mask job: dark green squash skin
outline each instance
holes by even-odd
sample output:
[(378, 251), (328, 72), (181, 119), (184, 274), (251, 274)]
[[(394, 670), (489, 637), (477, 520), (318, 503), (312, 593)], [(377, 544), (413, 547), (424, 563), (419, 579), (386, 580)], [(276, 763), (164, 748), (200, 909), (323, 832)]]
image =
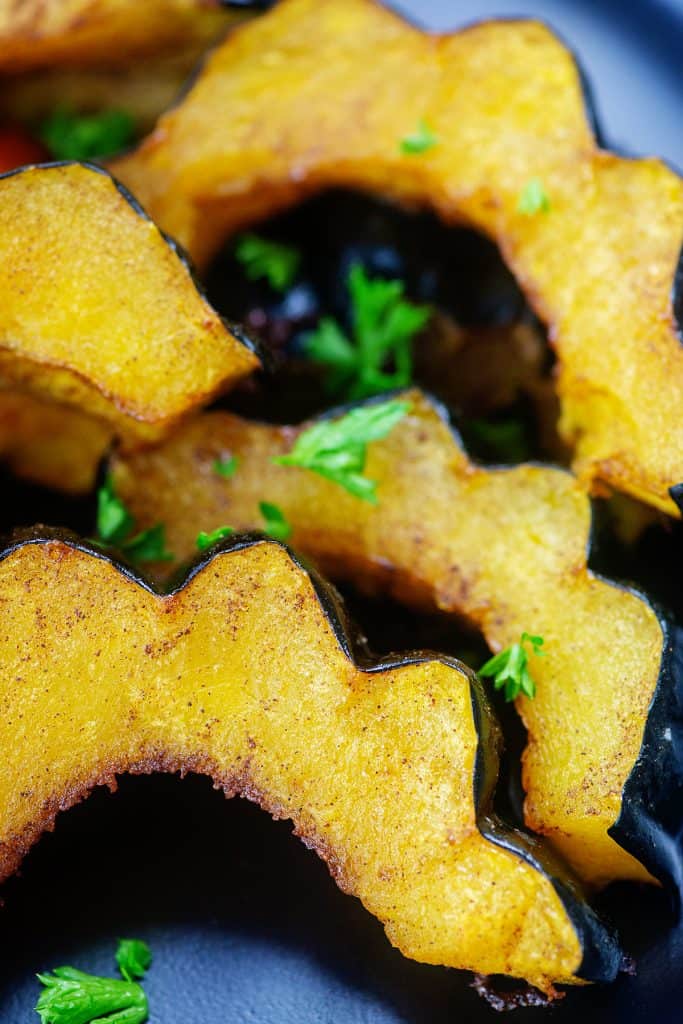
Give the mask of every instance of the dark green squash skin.
[(639, 756), (623, 788), (621, 813), (609, 833), (622, 847), (638, 859), (652, 875), (667, 885), (678, 914), (683, 886), (683, 852), (681, 838), (683, 834), (683, 630), (660, 614), (660, 621), (664, 635), (661, 663), (656, 687), (650, 707)]
[[(453, 658), (424, 651), (411, 652), (396, 658), (372, 659), (348, 618), (339, 593), (315, 571), (306, 566), (285, 545), (259, 534), (242, 534), (227, 538), (200, 554), (176, 584), (164, 593), (176, 594), (216, 557), (264, 543), (284, 548), (297, 566), (309, 577), (325, 615), (344, 654), (365, 672), (378, 672), (433, 660), (438, 660), (466, 674), (469, 680), (474, 720), (479, 739), (474, 770), (474, 798), (478, 827), (483, 837), (524, 860), (551, 882), (577, 935), (583, 954), (577, 977), (587, 981), (606, 982), (615, 979), (622, 961), (621, 951), (613, 934), (598, 918), (587, 902), (580, 885), (572, 876), (568, 868), (537, 837), (508, 825), (491, 811), (498, 775), (501, 734), (480, 680), (469, 668)], [(132, 582), (153, 594), (160, 594), (133, 566), (67, 531), (43, 527), (16, 532), (0, 553), (0, 562), (23, 546), (57, 541), (112, 564)]]

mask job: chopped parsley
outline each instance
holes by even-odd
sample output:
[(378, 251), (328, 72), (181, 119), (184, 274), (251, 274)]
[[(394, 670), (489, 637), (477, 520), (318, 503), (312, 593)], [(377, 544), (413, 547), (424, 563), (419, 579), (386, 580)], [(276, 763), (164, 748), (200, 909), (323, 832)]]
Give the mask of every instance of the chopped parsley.
[(259, 509), (264, 521), (264, 531), (272, 538), (284, 542), (291, 536), (292, 528), (279, 506), (268, 502), (262, 501), (259, 505)]
[(52, 972), (36, 976), (44, 987), (35, 1008), (41, 1019), (41, 1024), (142, 1024), (148, 1019), (148, 1002), (144, 990), (133, 978), (141, 978), (151, 963), (151, 954), (147, 945), (139, 940), (120, 940), (115, 957), (124, 980), (92, 975), (68, 966), (55, 968)]
[(519, 641), (495, 655), (479, 669), (478, 675), (483, 678), (493, 678), (495, 690), (504, 689), (505, 701), (512, 701), (522, 694), (531, 699), (535, 696), (536, 688), (528, 668), (529, 653), (524, 645), (530, 646), (532, 654), (543, 657), (544, 652), (540, 649), (544, 643), (543, 637), (523, 632)]
[(51, 114), (41, 125), (39, 131), (40, 137), (55, 158), (61, 160), (87, 160), (111, 156), (129, 145), (133, 140), (135, 132), (135, 124), (131, 115), (121, 110), (110, 110), (91, 115), (77, 114), (64, 109), (60, 109)]
[[(328, 367), (328, 383), (331, 391), (344, 394), (353, 401), (391, 390), (406, 387), (412, 382), (412, 344), (414, 336), (425, 326), (431, 314), (430, 307), (415, 304), (405, 299), (403, 281), (368, 277), (361, 264), (351, 266), (348, 280), (353, 322), (353, 340), (349, 339), (337, 322), (330, 318), (322, 318), (317, 328), (304, 339), (304, 349), (312, 360)], [(389, 363), (394, 369), (388, 370)]]
[(196, 546), (199, 551), (204, 551), (219, 541), (231, 535), (235, 530), (229, 526), (222, 526), (210, 532), (200, 532), (196, 539)]
[(213, 466), (213, 471), (218, 475), (226, 479), (233, 477), (239, 465), (239, 461), (238, 457), (233, 455), (227, 458), (219, 458), (214, 461)]
[(123, 978), (128, 981), (142, 978), (151, 965), (152, 957), (149, 946), (144, 941), (136, 939), (121, 939), (118, 944), (116, 955), (116, 961)]
[(403, 137), (400, 143), (400, 149), (403, 154), (408, 155), (418, 155), (424, 153), (438, 144), (438, 138), (433, 131), (426, 120), (423, 117), (419, 122), (415, 131)]
[(380, 403), (373, 403), (354, 409), (337, 420), (322, 420), (299, 435), (292, 450), (288, 454), (272, 458), (276, 464), (302, 467), (318, 474), (342, 487), (354, 496), (374, 504), (378, 501), (376, 493), (377, 482), (363, 475), (369, 442), (385, 438), (410, 409), (410, 402), (393, 399)]
[(520, 213), (531, 216), (541, 213), (548, 213), (551, 207), (550, 200), (542, 181), (538, 178), (533, 178), (528, 181), (522, 190), (519, 196), (517, 208)]
[(108, 476), (97, 494), (97, 517), (95, 542), (118, 548), (136, 562), (173, 561), (174, 555), (166, 549), (165, 530), (164, 524), (158, 524), (146, 530), (134, 533), (135, 522), (123, 502), (116, 494), (111, 476)]
[(242, 265), (248, 280), (266, 279), (274, 290), (284, 293), (290, 287), (297, 275), (301, 260), (301, 253), (294, 247), (268, 240), (254, 234), (245, 234), (238, 239), (235, 248), (235, 256)]

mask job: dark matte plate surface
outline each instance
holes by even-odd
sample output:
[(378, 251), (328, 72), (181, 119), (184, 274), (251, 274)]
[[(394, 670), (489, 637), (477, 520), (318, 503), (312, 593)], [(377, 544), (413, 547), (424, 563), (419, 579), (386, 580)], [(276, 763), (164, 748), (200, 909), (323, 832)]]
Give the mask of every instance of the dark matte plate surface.
[[(123, 781), (116, 796), (103, 791), (60, 819), (57, 833), (44, 839), (26, 860), (23, 875), (5, 887), (5, 907), (0, 916), (0, 1024), (31, 1024), (38, 988), (33, 973), (65, 962), (96, 972), (113, 974), (113, 949), (117, 935), (140, 936), (151, 942), (156, 959), (147, 982), (153, 1024), (451, 1024), (455, 1020), (476, 1024), (497, 1019), (460, 974), (407, 962), (387, 944), (380, 926), (353, 900), (339, 893), (319, 860), (292, 838), (287, 823), (274, 823), (245, 801), (227, 802), (203, 779), (154, 778)], [(593, 87), (604, 132), (619, 146), (637, 153), (656, 153), (683, 167), (681, 52), (683, 48), (683, 3), (672, 0), (411, 0), (402, 0), (401, 7), (425, 23), (444, 29), (487, 16), (533, 14), (548, 20), (579, 54)], [(623, 928), (627, 948), (638, 957), (638, 972), (608, 988), (573, 990), (554, 1010), (517, 1010), (516, 1021), (541, 1020), (549, 1011), (557, 1024), (581, 1020), (582, 1024), (672, 1024), (683, 1020), (683, 933), (668, 927), (664, 899), (656, 892), (624, 887), (609, 893), (605, 903)]]

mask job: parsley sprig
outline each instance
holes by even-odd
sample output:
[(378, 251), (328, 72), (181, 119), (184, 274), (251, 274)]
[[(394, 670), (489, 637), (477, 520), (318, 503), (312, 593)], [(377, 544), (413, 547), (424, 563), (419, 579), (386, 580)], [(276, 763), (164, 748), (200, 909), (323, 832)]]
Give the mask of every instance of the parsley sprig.
[(264, 521), (264, 530), (271, 538), (284, 542), (290, 538), (292, 531), (292, 527), (286, 518), (282, 510), (278, 505), (264, 501), (259, 503), (259, 509)]
[(331, 391), (344, 394), (351, 400), (358, 400), (387, 391), (406, 387), (411, 383), (413, 370), (412, 351), (413, 338), (426, 324), (431, 314), (430, 307), (415, 304), (405, 299), (403, 281), (368, 277), (361, 264), (354, 264), (350, 269), (348, 281), (352, 312), (353, 338), (349, 338), (334, 318), (323, 317), (317, 328), (304, 339), (304, 348), (310, 359), (328, 367), (328, 383)]
[(147, 945), (139, 940), (120, 940), (116, 955), (116, 959), (124, 980), (97, 976), (66, 966), (55, 968), (52, 972), (37, 975), (44, 988), (35, 1007), (42, 1024), (143, 1024), (148, 1018), (148, 1003), (146, 995), (140, 984), (132, 978), (142, 978), (151, 963), (151, 954)]
[(134, 121), (130, 114), (121, 110), (111, 110), (89, 115), (77, 114), (65, 109), (57, 109), (42, 124), (39, 131), (40, 137), (55, 158), (61, 160), (86, 160), (110, 156), (120, 151), (133, 141), (135, 128)]
[(210, 532), (201, 531), (197, 536), (196, 541), (196, 546), (198, 550), (202, 552), (206, 550), (214, 544), (223, 539), (231, 535), (234, 531), (233, 527), (227, 526), (222, 526)]
[(540, 213), (546, 213), (550, 211), (551, 206), (549, 197), (542, 181), (538, 178), (532, 178), (526, 183), (519, 196), (517, 208), (519, 212), (528, 216), (533, 216)]
[(285, 455), (274, 457), (273, 462), (283, 465), (303, 467), (336, 483), (356, 497), (377, 505), (376, 482), (363, 475), (369, 443), (386, 437), (394, 427), (409, 411), (410, 402), (394, 399), (379, 403), (374, 403), (354, 409), (339, 419), (320, 421), (299, 435), (291, 451)]
[(531, 699), (535, 696), (536, 688), (528, 668), (529, 653), (524, 645), (530, 645), (532, 654), (543, 657), (544, 653), (541, 649), (545, 640), (540, 636), (523, 632), (519, 642), (512, 645), (495, 655), (480, 668), (478, 673), (481, 678), (493, 678), (495, 690), (504, 689), (505, 701), (514, 701), (521, 693)]
[(120, 939), (118, 945), (115, 957), (120, 973), (125, 980), (130, 981), (143, 978), (152, 961), (152, 956), (150, 948), (144, 941), (137, 939)]
[(158, 561), (173, 561), (174, 555), (166, 549), (165, 530), (163, 524), (159, 524), (138, 533), (134, 532), (135, 523), (124, 503), (116, 493), (111, 476), (107, 476), (103, 485), (97, 492), (97, 504), (96, 543), (109, 545), (122, 551), (134, 562)]
[(242, 265), (248, 280), (266, 279), (274, 290), (284, 293), (291, 286), (298, 273), (301, 261), (301, 253), (294, 247), (268, 240), (254, 234), (245, 234), (238, 239), (235, 248), (235, 256)]
[(417, 129), (403, 137), (400, 143), (400, 149), (403, 154), (408, 155), (419, 155), (429, 150), (438, 144), (438, 138), (431, 128), (426, 119), (422, 118), (418, 123)]
[(213, 464), (213, 469), (215, 473), (225, 479), (229, 479), (233, 477), (239, 466), (239, 460), (237, 456), (233, 455), (225, 458), (217, 458)]

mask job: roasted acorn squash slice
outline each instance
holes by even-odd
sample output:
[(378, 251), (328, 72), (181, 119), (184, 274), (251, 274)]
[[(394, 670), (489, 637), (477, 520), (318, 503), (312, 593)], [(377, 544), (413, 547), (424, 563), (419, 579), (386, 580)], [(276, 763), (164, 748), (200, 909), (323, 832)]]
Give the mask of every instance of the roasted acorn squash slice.
[(259, 366), (258, 359), (242, 337), (231, 333), (198, 290), (185, 259), (108, 173), (83, 164), (57, 164), (24, 168), (0, 177), (0, 376), (6, 381), (47, 398), (71, 404), (108, 422), (130, 443), (162, 437), (181, 417)]
[[(166, 114), (138, 150), (114, 163), (115, 169), (162, 227), (183, 242), (198, 261), (205, 263), (228, 234), (318, 190), (340, 185), (378, 192), (407, 204), (429, 205), (447, 221), (466, 221), (495, 240), (537, 314), (546, 322), (557, 354), (562, 433), (575, 450), (575, 469), (588, 479), (598, 478), (673, 515), (678, 512), (668, 490), (683, 480), (683, 355), (670, 298), (683, 237), (683, 190), (681, 179), (658, 160), (628, 160), (598, 149), (584, 105), (580, 76), (571, 55), (544, 25), (531, 21), (482, 22), (452, 35), (433, 36), (412, 27), (373, 0), (282, 0), (272, 12), (237, 30), (213, 53), (182, 103)], [(424, 121), (435, 143), (418, 154), (405, 152), (401, 144)], [(528, 184), (539, 183), (548, 199), (535, 213), (519, 207)]]
[[(526, 824), (549, 837), (583, 878), (598, 885), (614, 879), (678, 879), (681, 851), (671, 839), (679, 825), (683, 796), (677, 750), (683, 722), (676, 701), (681, 699), (680, 665), (675, 678), (668, 629), (643, 596), (597, 577), (586, 567), (591, 505), (580, 484), (566, 471), (531, 464), (502, 470), (481, 468), (470, 463), (439, 406), (416, 390), (405, 394), (412, 409), (386, 439), (370, 446), (366, 474), (378, 482), (378, 506), (363, 502), (310, 471), (272, 464), (272, 458), (289, 450), (300, 428), (260, 425), (220, 411), (201, 414), (159, 448), (113, 461), (113, 484), (141, 528), (163, 521), (171, 550), (181, 559), (193, 553), (197, 534), (227, 524), (239, 529), (263, 526), (258, 503), (264, 500), (279, 505), (293, 528), (290, 543), (331, 575), (419, 606), (461, 615), (482, 631), (493, 651), (517, 642), (522, 631), (543, 635), (547, 655), (532, 662), (538, 692), (534, 700), (519, 698), (518, 709), (529, 733), (523, 766)], [(234, 478), (226, 479), (214, 471), (214, 462), (233, 455), (240, 460)]]
[(489, 816), (496, 765), (495, 727), (477, 682), (460, 663), (424, 655), (359, 667), (352, 659), (335, 597), (275, 542), (241, 541), (207, 557), (174, 593), (160, 597), (100, 553), (56, 537), (38, 536), (20, 541), (4, 553), (0, 569), (2, 697), (0, 791), (0, 876), (6, 877), (56, 814), (122, 772), (197, 771), (210, 775), (227, 794), (247, 796), (278, 817), (293, 819), (296, 833), (326, 860), (335, 879), (382, 921), (392, 942), (407, 956), (425, 962), (522, 977), (547, 991), (554, 981), (613, 978), (618, 966), (617, 947), (570, 883), (547, 875), (539, 845)]
[(0, 73), (42, 68), (95, 66), (110, 68), (132, 63), (141, 57), (181, 49), (192, 43), (208, 43), (237, 19), (238, 13), (224, 8), (218, 0), (57, 0), (0, 0)]

